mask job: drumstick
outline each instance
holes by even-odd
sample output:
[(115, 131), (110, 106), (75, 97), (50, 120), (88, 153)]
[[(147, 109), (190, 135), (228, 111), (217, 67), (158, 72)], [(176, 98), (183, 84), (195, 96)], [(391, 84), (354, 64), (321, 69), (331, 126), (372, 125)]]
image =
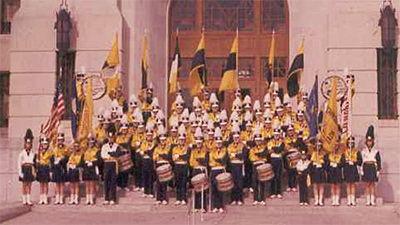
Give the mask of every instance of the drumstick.
[(205, 220), (204, 219), (203, 215), (204, 201), (204, 184), (201, 184), (201, 221)]

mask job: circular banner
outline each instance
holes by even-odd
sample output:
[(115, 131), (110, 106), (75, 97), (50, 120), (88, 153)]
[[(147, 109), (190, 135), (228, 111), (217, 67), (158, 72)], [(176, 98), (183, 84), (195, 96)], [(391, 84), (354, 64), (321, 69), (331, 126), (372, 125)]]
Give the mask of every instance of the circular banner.
[(323, 96), (328, 100), (332, 91), (332, 86), (333, 78), (336, 78), (337, 90), (337, 99), (338, 101), (344, 97), (345, 97), (348, 88), (346, 83), (344, 79), (339, 76), (335, 75), (334, 75), (326, 77), (321, 84), (321, 92)]

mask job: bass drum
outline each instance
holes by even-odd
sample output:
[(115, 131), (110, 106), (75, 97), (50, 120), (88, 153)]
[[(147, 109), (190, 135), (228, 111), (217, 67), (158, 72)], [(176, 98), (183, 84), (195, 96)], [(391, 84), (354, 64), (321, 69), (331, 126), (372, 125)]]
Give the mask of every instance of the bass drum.
[(158, 178), (161, 183), (168, 182), (173, 178), (172, 166), (169, 164), (165, 164), (158, 167), (157, 166), (156, 172), (158, 176)]
[(201, 173), (196, 175), (191, 179), (191, 182), (193, 186), (195, 191), (197, 192), (201, 192), (203, 187), (203, 190), (208, 189), (209, 185), (208, 178), (206, 174), (205, 173)]
[(267, 181), (268, 181), (274, 178), (275, 175), (274, 174), (273, 169), (271, 164), (267, 163), (263, 164), (262, 164), (256, 167), (257, 172), (257, 176), (258, 180), (262, 182)]
[(227, 172), (225, 172), (216, 176), (217, 183), (217, 187), (219, 191), (223, 192), (230, 191), (234, 186), (234, 184), (233, 179), (231, 174)]

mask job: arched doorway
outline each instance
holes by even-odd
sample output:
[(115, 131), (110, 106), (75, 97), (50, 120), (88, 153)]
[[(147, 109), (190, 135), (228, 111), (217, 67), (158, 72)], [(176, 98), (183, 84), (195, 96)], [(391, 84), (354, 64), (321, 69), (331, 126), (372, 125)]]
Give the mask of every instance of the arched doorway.
[[(285, 76), (289, 63), (289, 13), (287, 0), (172, 0), (170, 7), (169, 48), (169, 65), (171, 64), (175, 47), (175, 38), (178, 33), (182, 66), (178, 80), (183, 90), (185, 100), (190, 107), (192, 98), (189, 93), (189, 73), (193, 55), (197, 47), (203, 26), (205, 31), (206, 53), (206, 64), (208, 72), (208, 85), (212, 91), (217, 91), (222, 78), (222, 74), (237, 28), (239, 29), (239, 83), (242, 93), (251, 95), (253, 99), (261, 99), (265, 93), (266, 74), (269, 51), (273, 29), (275, 33), (276, 46), (275, 55), (275, 78), (280, 84), (280, 88), (285, 86)], [(222, 107), (230, 108), (224, 104), (224, 95), (221, 95)], [(172, 103), (172, 95), (169, 99), (169, 104)]]

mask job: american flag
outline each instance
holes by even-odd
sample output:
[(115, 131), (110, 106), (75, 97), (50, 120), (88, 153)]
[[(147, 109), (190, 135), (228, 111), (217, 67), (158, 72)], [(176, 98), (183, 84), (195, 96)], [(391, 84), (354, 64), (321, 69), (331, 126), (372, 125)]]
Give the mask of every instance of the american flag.
[(59, 81), (54, 95), (53, 101), (53, 105), (51, 110), (51, 114), (47, 121), (45, 125), (41, 127), (41, 133), (45, 135), (47, 137), (51, 137), (53, 133), (53, 131), (58, 127), (61, 118), (65, 112), (65, 107), (64, 100), (61, 87), (61, 83)]

